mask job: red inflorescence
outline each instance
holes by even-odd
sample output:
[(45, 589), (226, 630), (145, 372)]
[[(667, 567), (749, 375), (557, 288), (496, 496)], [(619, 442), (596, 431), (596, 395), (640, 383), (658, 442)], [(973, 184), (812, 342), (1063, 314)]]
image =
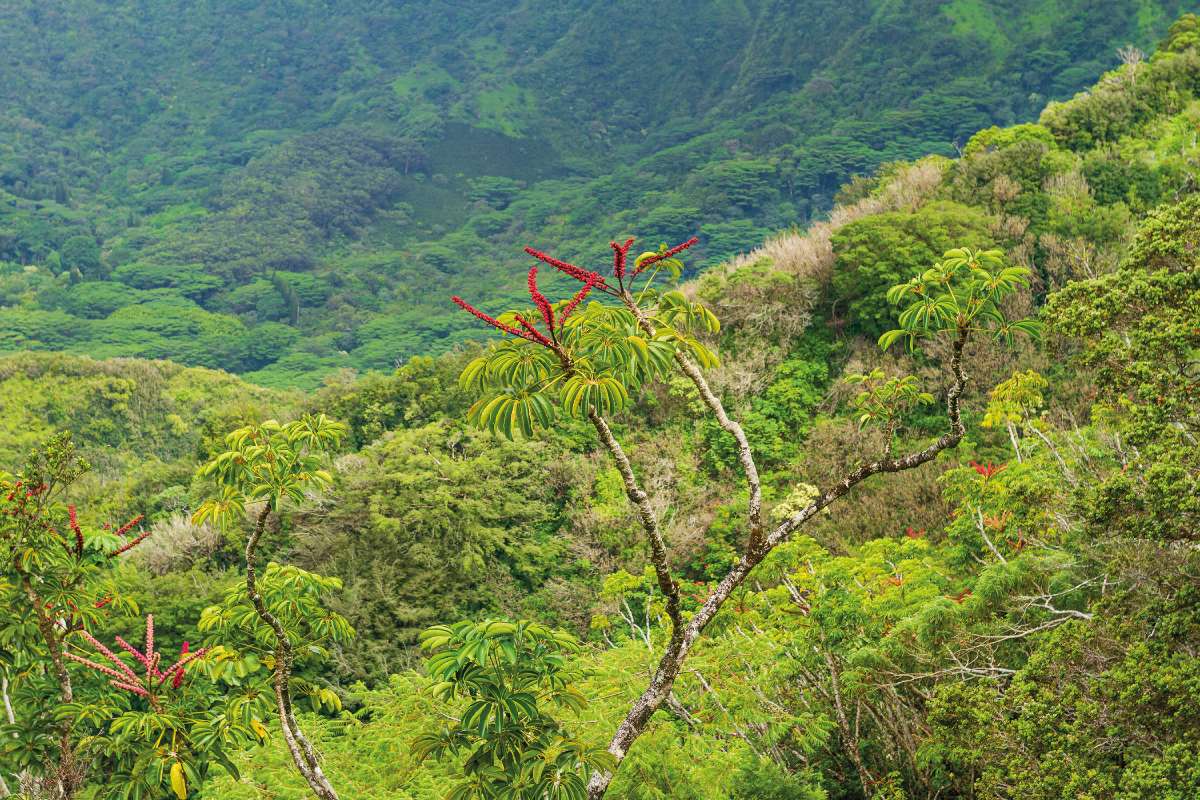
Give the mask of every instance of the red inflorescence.
[(76, 555), (82, 554), (84, 546), (84, 539), (82, 531), (77, 520), (76, 507), (73, 505), (68, 505), (68, 511), (69, 525), (75, 537), (75, 551)]
[(1006, 465), (996, 465), (990, 462), (985, 465), (973, 461), (969, 464), (976, 472), (986, 480), (994, 476), (1004, 469)]
[[(531, 266), (527, 279), (528, 291), (545, 324), (549, 337), (537, 329), (532, 322), (519, 315), (515, 318), (523, 330), (505, 324), (479, 310), (456, 295), (451, 298), (454, 303), (484, 322), (504, 332), (553, 349), (557, 346), (554, 340), (557, 332), (593, 289), (617, 296), (621, 293), (607, 284), (600, 274), (561, 260), (527, 245), (523, 250), (534, 258), (585, 284), (561, 310), (556, 317), (553, 306), (537, 287), (537, 265)], [(610, 243), (614, 253), (613, 275), (620, 281), (627, 275), (627, 254), (635, 240), (629, 237), (623, 244)], [(698, 239), (694, 237), (661, 253), (647, 258), (635, 272), (635, 276), (647, 266), (673, 256), (697, 243)]]
[(529, 293), (535, 304), (541, 313), (543, 319), (549, 331), (553, 332), (555, 324), (555, 320), (552, 308), (549, 302), (543, 294), (538, 290), (536, 281), (537, 271), (537, 265), (531, 267), (528, 274), (527, 283)]
[(532, 341), (536, 341), (530, 335), (517, 329), (500, 322), (472, 306), (468, 303), (457, 296), (452, 296), (452, 301), (468, 312), (475, 316), (486, 323), (504, 332)]
[(598, 274), (593, 273), (591, 278), (576, 294), (563, 309), (560, 314), (560, 324), (566, 320), (586, 297), (591, 290), (601, 279)]
[(144, 649), (140, 651), (118, 636), (115, 641), (147, 670), (144, 679), (111, 650), (84, 629), (78, 632), (111, 666), (105, 665), (71, 652), (64, 653), (66, 657), (108, 677), (112, 685), (142, 697), (148, 698), (157, 706), (158, 699), (151, 693), (169, 681), (173, 689), (181, 688), (185, 666), (206, 654), (206, 647), (190, 653), (188, 642), (184, 642), (179, 660), (164, 670), (160, 669), (161, 653), (154, 651), (154, 630), (153, 617), (148, 615), (146, 627), (146, 641)]
[(637, 268), (634, 273), (635, 277), (648, 267), (659, 261), (670, 258), (687, 249), (693, 246), (699, 242), (698, 237), (693, 236), (688, 240), (669, 249), (662, 253), (647, 257)]
[(614, 252), (614, 274), (619, 280), (625, 276), (627, 256), (628, 252), (635, 240), (632, 238), (628, 238), (623, 245), (618, 245), (615, 241), (609, 243)]
[(548, 347), (552, 346), (552, 342), (533, 326), (534, 325), (522, 316), (518, 314), (515, 316), (520, 325), (527, 330), (528, 335), (526, 338)]
[[(591, 275), (596, 274), (577, 266), (553, 257), (543, 252), (527, 246), (523, 250), (531, 256), (554, 267), (565, 274), (576, 279), (583, 283), (587, 283)], [(604, 285), (602, 279), (598, 285)]]
[[(172, 689), (179, 689), (182, 683), (183, 677), (183, 670), (180, 669), (175, 671), (172, 681)], [(181, 650), (181, 656), (187, 656), (189, 653), (189, 642), (185, 640), (182, 645)]]
[(153, 529), (144, 532), (113, 552), (109, 558), (118, 556), (136, 547), (153, 534)]
[(144, 515), (139, 514), (115, 531), (115, 535), (122, 538), (126, 533), (134, 527), (144, 519)]

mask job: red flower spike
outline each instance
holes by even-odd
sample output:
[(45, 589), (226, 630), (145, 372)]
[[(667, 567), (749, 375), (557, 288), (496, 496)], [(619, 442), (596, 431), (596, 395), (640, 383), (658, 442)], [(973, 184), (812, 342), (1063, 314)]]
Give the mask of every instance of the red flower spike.
[(161, 673), (160, 685), (169, 678), (171, 678), (172, 689), (177, 689), (181, 686), (184, 674), (184, 668), (193, 661), (200, 658), (208, 652), (207, 648), (202, 648), (194, 652), (189, 652), (188, 643), (184, 642), (182, 650), (181, 658)]
[(68, 505), (68, 511), (69, 525), (75, 537), (75, 555), (81, 555), (84, 547), (84, 540), (82, 531), (77, 521), (76, 507), (73, 505)]
[(615, 241), (609, 243), (614, 252), (614, 275), (619, 279), (624, 277), (626, 268), (627, 254), (635, 239), (629, 237), (623, 245), (618, 245)]
[(585, 285), (571, 300), (562, 310), (559, 318), (560, 324), (566, 320), (586, 297), (593, 287), (603, 280), (597, 273), (592, 273), (592, 277)]
[(149, 697), (149, 692), (142, 687), (134, 684), (115, 680), (109, 682), (115, 687), (120, 688), (143, 697)]
[(471, 314), (488, 324), (506, 333), (532, 341), (536, 341), (531, 336), (524, 332), (500, 322), (475, 308), (468, 303), (457, 296), (452, 296), (452, 301)]
[[(123, 673), (126, 679), (136, 682), (138, 677), (125, 662), (121, 661), (114, 653), (85, 630), (80, 630), (80, 635), (119, 670)], [(86, 665), (92, 663), (87, 660), (68, 652), (66, 656), (71, 659)]]
[(553, 334), (555, 323), (553, 310), (549, 302), (543, 294), (538, 290), (536, 282), (537, 270), (537, 265), (530, 267), (527, 279), (527, 284), (530, 295), (542, 315), (548, 330)]
[[(595, 273), (551, 256), (543, 252), (527, 246), (523, 250), (531, 256), (554, 267), (565, 274), (583, 283), (587, 283), (591, 276)], [(597, 285), (608, 289), (602, 278)]]
[(111, 603), (113, 599), (111, 596), (107, 596), (102, 599), (94, 603), (94, 609), (101, 609)]
[(169, 681), (173, 689), (178, 689), (182, 684), (184, 668), (193, 661), (200, 658), (208, 652), (205, 647), (191, 653), (188, 641), (182, 644), (180, 659), (165, 670), (160, 669), (162, 655), (154, 650), (154, 625), (152, 616), (146, 616), (146, 642), (143, 651), (137, 650), (120, 637), (116, 637), (117, 643), (134, 657), (146, 669), (144, 679), (114, 653), (85, 630), (79, 630), (80, 635), (113, 666), (109, 666), (70, 652), (63, 654), (68, 658), (108, 677), (113, 686), (148, 699), (156, 710), (161, 710), (161, 699), (154, 690)]
[(654, 255), (646, 258), (638, 267), (634, 273), (634, 278), (651, 265), (667, 258), (670, 258), (687, 249), (693, 246), (699, 242), (698, 237), (693, 236), (688, 240), (669, 249), (663, 253)]
[(519, 314), (515, 316), (520, 325), (525, 328), (528, 334), (525, 338), (547, 347), (552, 347), (552, 342)]
[(115, 531), (115, 535), (122, 538), (126, 533), (134, 527), (144, 519), (144, 515), (139, 514), (124, 525), (119, 528)]
[(147, 530), (110, 554), (109, 559), (123, 554), (139, 545), (153, 534), (154, 530)]
[(114, 637), (117, 644), (123, 649), (134, 657), (142, 666), (149, 667), (150, 663), (148, 657), (134, 647), (119, 635)]
[(146, 618), (145, 647), (145, 652), (147, 656), (151, 656), (154, 652), (154, 627), (153, 616), (148, 614)]
[(79, 656), (73, 653), (65, 653), (64, 655), (69, 659), (86, 666), (95, 671), (120, 681), (126, 681), (130, 679), (126, 675), (111, 668), (88, 659)]
[[(182, 683), (183, 675), (182, 669), (174, 669), (175, 673), (172, 682), (172, 689), (179, 689)], [(180, 654), (186, 656), (189, 651), (189, 642), (185, 640), (182, 645)], [(173, 670), (168, 669), (168, 673)]]

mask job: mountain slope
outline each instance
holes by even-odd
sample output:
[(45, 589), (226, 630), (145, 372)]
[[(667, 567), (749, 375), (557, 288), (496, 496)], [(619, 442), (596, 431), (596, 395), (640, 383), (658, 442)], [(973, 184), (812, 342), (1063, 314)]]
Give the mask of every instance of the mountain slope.
[(636, 234), (651, 242), (702, 233), (701, 265), (742, 250), (774, 229), (802, 223), (829, 206), (837, 185), (886, 161), (950, 152), (974, 130), (1029, 118), (1048, 98), (1067, 96), (1116, 61), (1115, 48), (1130, 42), (1148, 47), (1182, 5), (1171, 0), (1096, 7), (1084, 2), (833, 3), (757, 2), (552, 3), (472, 0), (469, 4), (352, 2), (117, 3), (4, 1), (0, 94), (0, 347), (170, 359), (243, 373), (260, 383), (313, 386), (335, 368), (384, 369), (414, 353), (443, 351), (476, 334), (441, 298), (416, 288), (451, 280), (485, 302), (502, 302), (520, 288), (510, 269), (528, 241), (579, 256), (599, 254), (610, 236)]

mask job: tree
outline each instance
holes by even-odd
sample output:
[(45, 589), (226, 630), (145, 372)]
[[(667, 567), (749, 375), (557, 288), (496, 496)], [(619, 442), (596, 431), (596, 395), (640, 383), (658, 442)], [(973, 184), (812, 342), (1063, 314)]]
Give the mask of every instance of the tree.
[[(946, 393), (948, 431), (923, 448), (893, 457), (889, 448), (878, 458), (853, 469), (771, 530), (762, 517), (762, 492), (754, 453), (741, 425), (730, 417), (701, 370), (716, 363), (716, 357), (695, 335), (716, 332), (720, 326), (712, 312), (677, 291), (654, 288), (660, 273), (678, 278), (683, 267), (675, 257), (698, 241), (694, 238), (672, 248), (646, 252), (630, 263), (627, 256), (633, 241), (614, 243), (611, 279), (527, 247), (526, 253), (584, 285), (570, 300), (553, 304), (537, 289), (537, 266), (530, 268), (527, 284), (534, 308), (491, 317), (456, 296), (453, 302), (507, 336), (466, 367), (461, 380), (482, 395), (468, 414), (475, 423), (511, 437), (551, 425), (559, 414), (587, 418), (618, 468), (629, 502), (637, 509), (670, 626), (670, 637), (650, 682), (619, 725), (608, 747), (617, 768), (654, 713), (666, 702), (693, 646), (732, 594), (768, 554), (814, 516), (873, 475), (911, 470), (933, 460), (938, 454), (959, 444), (966, 432), (959, 401), (967, 381), (962, 353), (973, 334), (1006, 338), (1038, 331), (1034, 321), (1007, 319), (998, 304), (1028, 282), (1028, 269), (1005, 266), (999, 251), (949, 250), (940, 262), (886, 293), (890, 303), (907, 303), (900, 314), (900, 326), (879, 338), (885, 348), (904, 338), (911, 348), (924, 337), (949, 337), (951, 385)], [(739, 558), (689, 619), (683, 616), (679, 583), (673, 575), (655, 509), (605, 417), (624, 408), (631, 396), (677, 368), (693, 383), (707, 411), (734, 440), (747, 487), (747, 538)], [(904, 380), (885, 384), (863, 400), (864, 414), (891, 426), (889, 415), (871, 409), (870, 398), (911, 404), (924, 398), (914, 385)], [(595, 770), (587, 788), (591, 799), (603, 798), (615, 770)], [(593, 290), (617, 302), (580, 305)]]
[[(213, 763), (237, 774), (227, 754), (258, 740), (252, 725), (256, 704), (230, 685), (220, 685), (208, 675), (194, 676), (208, 653), (182, 645), (180, 655), (165, 658), (155, 645), (153, 616), (146, 616), (144, 646), (139, 650), (117, 636), (118, 655), (89, 633), (111, 612), (135, 609), (113, 569), (119, 557), (144, 542), (153, 531), (135, 532), (140, 516), (120, 527), (97, 530), (79, 523), (74, 505), (62, 506), (61, 494), (91, 468), (78, 455), (69, 436), (60, 433), (32, 455), (19, 480), (0, 480), (0, 595), (10, 613), (0, 629), (0, 668), (4, 669), (4, 696), (8, 718), (0, 736), (0, 766), (17, 774), (21, 791), (29, 797), (70, 800), (78, 795), (89, 777), (103, 800), (149, 800), (162, 797), (169, 787), (180, 800), (203, 781)], [(82, 674), (72, 674), (72, 664), (86, 668)]]
[(307, 415), (284, 426), (273, 420), (240, 428), (226, 437), (227, 448), (200, 469), (200, 475), (212, 479), (221, 493), (202, 504), (192, 519), (198, 524), (208, 520), (223, 526), (245, 518), (248, 504), (260, 503), (251, 533), (245, 545), (245, 593), (232, 595), (223, 607), (206, 612), (205, 628), (222, 630), (239, 627), (254, 640), (269, 642), (272, 683), (280, 725), (292, 760), (316, 796), (322, 800), (337, 800), (338, 796), (322, 770), (318, 754), (298, 724), (294, 714), (293, 675), (298, 645), (343, 639), (353, 634), (345, 620), (322, 609), (321, 597), (341, 584), (294, 568), (269, 563), (260, 586), (257, 568), (257, 550), (271, 513), (278, 514), (285, 501), (301, 502), (307, 490), (330, 485), (333, 477), (323, 468), (326, 452), (341, 440), (346, 427), (321, 415)]
[(77, 235), (69, 238), (64, 242), (59, 252), (62, 265), (66, 270), (78, 270), (84, 277), (93, 278), (103, 278), (103, 267), (101, 259), (101, 253), (99, 245), (93, 237), (86, 235)]
[(427, 668), (431, 678), (438, 681), (431, 691), (445, 702), (466, 701), (467, 707), (453, 717), (452, 724), (418, 738), (414, 745), (420, 757), (467, 754), (463, 765), (468, 780), (449, 791), (447, 800), (499, 798), (506, 800), (583, 800), (588, 770), (611, 769), (615, 762), (603, 748), (590, 747), (568, 733), (547, 709), (581, 710), (587, 701), (574, 684), (581, 674), (567, 663), (567, 657), (579, 650), (578, 643), (566, 632), (554, 631), (529, 621), (484, 620), (430, 628), (422, 634), (422, 649), (430, 653)]
[(1117, 271), (1091, 280), (1073, 282), (1049, 298), (1044, 314), (1053, 332), (1080, 341), (1075, 363), (1094, 371), (1098, 395), (1094, 415), (1109, 433), (1122, 469), (1103, 476), (1094, 485), (1087, 505), (1091, 520), (1105, 531), (1121, 531), (1124, 535), (1162, 540), (1194, 540), (1200, 527), (1200, 481), (1195, 444), (1200, 433), (1200, 379), (1197, 372), (1197, 354), (1200, 350), (1200, 262), (1195, 211), (1200, 205), (1194, 197), (1157, 210), (1140, 225), (1127, 262)]
[(1017, 461), (1021, 462), (1023, 458), (1018, 431), (1023, 428), (1033, 428), (1031, 417), (1040, 410), (1044, 402), (1042, 392), (1048, 388), (1047, 380), (1032, 369), (1022, 372), (1017, 372), (991, 390), (990, 401), (981, 424), (985, 428), (1001, 424), (1008, 433)]
[(894, 212), (869, 216), (846, 225), (833, 236), (833, 248), (836, 258), (832, 287), (839, 306), (849, 312), (852, 330), (874, 337), (880, 335), (892, 324), (893, 310), (886, 296), (890, 287), (938, 260), (940, 255), (956, 243), (971, 247), (987, 247), (991, 242), (987, 217), (976, 209), (949, 202), (938, 202), (923, 207), (914, 213)]

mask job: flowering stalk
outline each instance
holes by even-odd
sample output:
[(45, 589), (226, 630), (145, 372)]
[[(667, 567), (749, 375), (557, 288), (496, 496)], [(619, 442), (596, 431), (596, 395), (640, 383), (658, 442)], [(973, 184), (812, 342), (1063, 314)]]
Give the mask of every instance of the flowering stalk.
[(628, 251), (634, 242), (634, 238), (628, 238), (623, 245), (619, 245), (614, 241), (609, 243), (614, 252), (614, 274), (619, 280), (624, 278)]
[(82, 555), (84, 544), (84, 539), (82, 531), (77, 521), (76, 508), (74, 505), (68, 505), (68, 511), (69, 525), (75, 537), (75, 553), (77, 556)]
[(144, 515), (139, 514), (115, 531), (115, 536), (122, 537), (130, 530), (144, 519)]
[(117, 644), (145, 668), (145, 677), (141, 677), (115, 653), (84, 629), (79, 631), (80, 636), (92, 646), (98, 654), (110, 663), (111, 667), (72, 652), (65, 652), (65, 657), (109, 678), (110, 685), (147, 699), (156, 710), (161, 710), (160, 690), (169, 680), (172, 690), (181, 689), (185, 667), (208, 652), (205, 647), (191, 652), (186, 641), (181, 648), (181, 657), (165, 670), (160, 669), (161, 655), (155, 648), (153, 615), (148, 615), (146, 619), (145, 645), (140, 651), (118, 635), (114, 638)]
[(602, 279), (598, 274), (593, 273), (592, 277), (576, 294), (561, 311), (559, 318), (560, 323), (564, 322), (569, 317), (588, 294)]
[(511, 335), (531, 341), (538, 341), (529, 334), (507, 325), (477, 309), (457, 296), (452, 296), (452, 301), (468, 312), (491, 326)]
[(550, 303), (546, 298), (538, 289), (536, 281), (537, 271), (537, 266), (533, 265), (528, 272), (527, 284), (530, 295), (540, 312), (548, 330), (553, 334), (555, 325), (555, 318)]
[[(536, 259), (556, 268), (561, 272), (583, 283), (587, 283), (595, 273), (551, 256), (534, 248), (527, 246), (524, 251)], [(594, 284), (600, 290), (616, 296), (617, 290), (607, 285), (602, 278)]]
[(119, 548), (109, 555), (109, 558), (114, 558), (136, 547), (148, 538), (153, 534), (153, 529), (146, 531)]
[(546, 347), (553, 348), (553, 344), (550, 340), (534, 327), (534, 325), (519, 314), (515, 315), (517, 320), (528, 333), (526, 338), (539, 344)]
[(643, 260), (633, 273), (633, 277), (635, 277), (647, 268), (655, 263), (674, 256), (693, 246), (699, 242), (698, 237), (693, 236), (688, 240), (669, 249), (662, 253), (650, 256)]

